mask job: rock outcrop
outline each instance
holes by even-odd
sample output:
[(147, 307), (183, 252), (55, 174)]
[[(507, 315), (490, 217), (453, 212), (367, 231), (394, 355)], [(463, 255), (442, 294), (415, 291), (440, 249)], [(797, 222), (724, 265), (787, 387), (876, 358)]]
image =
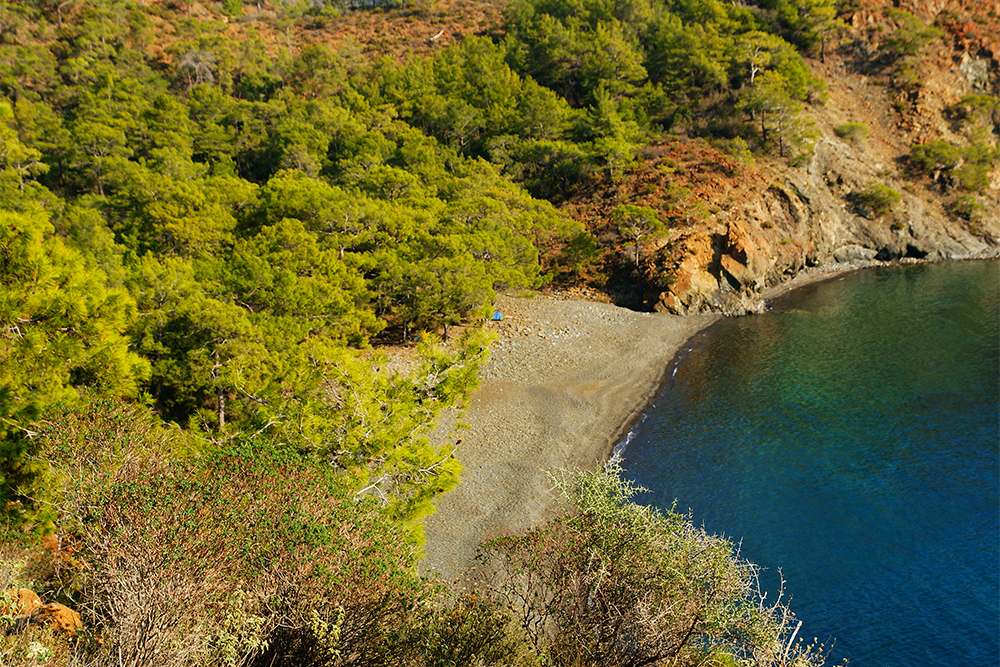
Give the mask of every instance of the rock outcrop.
[(728, 215), (724, 230), (720, 229), (714, 242), (710, 233), (691, 234), (683, 239), (684, 257), (674, 268), (674, 282), (661, 294), (656, 309), (681, 314), (710, 310), (734, 315), (761, 310), (763, 289), (791, 278), (805, 267), (834, 265), (863, 266), (875, 261), (890, 262), (908, 258), (927, 261), (997, 256), (1000, 237), (1000, 204), (984, 212), (978, 236), (973, 234), (938, 207), (907, 191), (905, 182), (889, 181), (900, 190), (901, 200), (890, 215), (870, 218), (850, 205), (850, 195), (873, 181), (885, 182), (884, 166), (863, 161), (852, 149), (836, 139), (825, 138), (819, 142), (807, 168), (786, 171), (784, 183), (775, 184)]
[(74, 610), (60, 603), (53, 603), (43, 604), (41, 600), (32, 590), (22, 588), (5, 591), (5, 596), (10, 602), (9, 614), (14, 618), (13, 628), (22, 629), (30, 625), (47, 625), (57, 631), (70, 635), (74, 635), (83, 628), (82, 620), (80, 614)]

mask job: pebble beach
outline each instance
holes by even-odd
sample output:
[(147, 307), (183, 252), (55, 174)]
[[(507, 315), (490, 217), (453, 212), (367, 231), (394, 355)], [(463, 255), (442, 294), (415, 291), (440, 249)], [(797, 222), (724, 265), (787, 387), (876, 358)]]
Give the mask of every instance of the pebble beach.
[(636, 312), (604, 303), (541, 295), (530, 298), (500, 297), (495, 306), (505, 319), (489, 324), (500, 337), (481, 376), (481, 386), (472, 396), (463, 414), (446, 416), (433, 437), (441, 445), (452, 443), (464, 469), (459, 487), (439, 500), (437, 513), (426, 521), (427, 540), (420, 566), (423, 571), (451, 581), (470, 570), (479, 542), (504, 533), (522, 531), (545, 520), (558, 508), (545, 471), (592, 468), (606, 460), (658, 390), (671, 361), (690, 337), (719, 318), (715, 315), (680, 316)]

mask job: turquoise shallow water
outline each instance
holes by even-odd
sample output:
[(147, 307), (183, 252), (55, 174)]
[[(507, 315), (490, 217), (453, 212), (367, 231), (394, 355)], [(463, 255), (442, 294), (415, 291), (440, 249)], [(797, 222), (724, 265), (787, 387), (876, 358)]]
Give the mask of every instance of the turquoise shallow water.
[(626, 474), (651, 490), (646, 502), (691, 512), (696, 523), (740, 543), (742, 556), (766, 568), (764, 586), (775, 590), (779, 567), (806, 637), (832, 643), (831, 663), (847, 658), (860, 667), (1000, 665), (1000, 275), (999, 262), (970, 262), (860, 271), (796, 291), (765, 315), (725, 320), (695, 339), (679, 360), (665, 388), (624, 449)]

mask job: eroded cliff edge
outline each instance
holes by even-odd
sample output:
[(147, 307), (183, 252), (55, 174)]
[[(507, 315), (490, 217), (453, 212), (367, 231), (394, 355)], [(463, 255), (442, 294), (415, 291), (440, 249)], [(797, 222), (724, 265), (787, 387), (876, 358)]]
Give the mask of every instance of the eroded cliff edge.
[(824, 136), (806, 168), (786, 171), (784, 178), (729, 211), (719, 212), (716, 226), (686, 233), (676, 245), (665, 244), (659, 251), (661, 263), (672, 262), (674, 279), (658, 296), (655, 309), (675, 313), (714, 311), (732, 314), (761, 310), (763, 290), (791, 278), (807, 266), (858, 265), (905, 260), (939, 260), (997, 256), (1000, 233), (1000, 206), (994, 193), (991, 206), (978, 221), (980, 227), (975, 230), (948, 215), (934, 198), (900, 188), (901, 199), (890, 215), (870, 219), (853, 208), (848, 197), (879, 177), (885, 167), (837, 141)]

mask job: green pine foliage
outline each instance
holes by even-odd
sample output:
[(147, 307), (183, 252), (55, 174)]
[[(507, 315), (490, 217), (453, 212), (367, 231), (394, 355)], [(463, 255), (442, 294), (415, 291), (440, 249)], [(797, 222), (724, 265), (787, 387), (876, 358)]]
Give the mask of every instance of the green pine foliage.
[(25, 213), (0, 210), (0, 497), (10, 515), (21, 517), (34, 489), (32, 485), (39, 465), (35, 458), (37, 422), (49, 404), (84, 402), (84, 394), (134, 397), (149, 373), (149, 363), (131, 350), (126, 332), (136, 317), (136, 303), (124, 289), (107, 285), (107, 276), (57, 236), (47, 214), (39, 208)]
[(619, 233), (633, 244), (633, 261), (637, 269), (642, 268), (640, 263), (644, 243), (647, 238), (656, 236), (663, 233), (665, 226), (653, 208), (631, 205), (621, 205), (612, 211), (611, 217), (619, 226)]
[[(60, 23), (62, 8), (29, 4), (18, 16), (19, 37), (0, 43), (0, 59), (22, 63), (32, 52), (46, 64), (5, 78), (9, 100), (0, 103), (0, 189), (3, 193), (5, 246), (4, 385), (5, 498), (23, 497), (16, 485), (30, 482), (27, 435), (46, 405), (90, 395), (148, 393), (162, 417), (183, 427), (187, 451), (204, 452), (252, 433), (324, 460), (355, 490), (367, 487), (418, 541), (420, 517), (432, 510), (431, 500), (455, 485), (459, 464), (423, 438), (442, 408), (460, 402), (474, 386), (487, 344), (480, 334), (449, 342), (449, 351), (425, 345), (412, 374), (390, 373), (383, 355), (371, 349), (373, 338), (390, 326), (408, 339), (415, 330), (449, 328), (489, 307), (498, 291), (539, 287), (565, 241), (583, 229), (515, 184), (494, 165), (458, 149), (474, 136), (443, 128), (439, 139), (400, 119), (395, 106), (417, 106), (372, 89), (365, 72), (350, 72), (339, 55), (317, 46), (273, 61), (261, 56), (262, 42), (251, 31), (246, 45), (225, 39), (212, 21), (171, 20), (175, 38), (164, 57), (148, 50), (153, 9), (128, 2), (84, 2), (72, 7), (73, 20), (54, 32), (43, 16)], [(497, 72), (467, 96), (496, 94), (508, 80), (519, 111), (487, 104), (486, 125), (510, 114), (522, 125), (505, 130), (540, 139), (558, 134), (569, 108), (548, 90), (514, 75), (491, 44), (471, 40), (428, 66), (433, 80)], [(398, 86), (414, 90), (420, 72)], [(446, 118), (428, 106), (422, 118)]]
[[(538, 288), (553, 276), (592, 271), (601, 249), (583, 227), (554, 207), (582, 188), (617, 182), (645, 143), (671, 127), (705, 134), (722, 125), (742, 132), (741, 145), (794, 158), (808, 149), (811, 133), (800, 111), (822, 91), (797, 49), (814, 50), (836, 29), (829, 0), (782, 0), (757, 7), (711, 0), (516, 0), (497, 34), (467, 38), (410, 63), (366, 62), (350, 51), (296, 43), (304, 25), (317, 30), (339, 13), (396, 3), (224, 3), (196, 13), (194, 2), (0, 0), (0, 497), (9, 545), (29, 534), (59, 532), (73, 553), (37, 557), (26, 571), (52, 595), (81, 606), (100, 635), (75, 644), (88, 664), (467, 664), (567, 664), (561, 654), (531, 643), (500, 598), (488, 594), (453, 597), (412, 573), (424, 519), (458, 482), (461, 466), (450, 447), (434, 447), (427, 437), (443, 410), (461, 406), (473, 390), (492, 339), (477, 323), (500, 292)], [(647, 208), (625, 206), (614, 215), (641, 265), (643, 246), (664, 229)], [(1, 641), (0, 658), (31, 660), (23, 643)], [(406, 348), (405, 372), (382, 347), (388, 339)], [(240, 40), (232, 39), (222, 16), (240, 22)]]
[[(769, 112), (776, 105), (789, 115), (798, 116), (798, 104), (821, 92), (824, 84), (809, 72), (798, 50), (781, 35), (797, 34), (808, 48), (834, 29), (833, 2), (778, 2), (777, 12), (757, 11), (737, 3), (699, 2), (652, 3), (583, 1), (523, 0), (511, 4), (504, 27), (506, 34), (503, 44), (509, 64), (561, 95), (573, 108), (607, 116), (602, 100), (611, 98), (619, 124), (632, 125), (639, 132), (689, 125), (701, 131), (721, 115), (732, 115), (739, 109), (756, 112), (758, 108), (735, 104), (756, 87), (758, 74), (769, 73), (772, 83), (771, 101), (759, 103)], [(609, 160), (607, 140), (636, 141), (643, 135), (623, 133), (616, 124), (588, 131), (585, 114), (568, 135), (590, 140), (594, 164)], [(796, 123), (784, 122), (770, 135), (764, 126), (759, 137), (763, 144), (797, 135)], [(717, 101), (707, 106), (705, 100)]]

